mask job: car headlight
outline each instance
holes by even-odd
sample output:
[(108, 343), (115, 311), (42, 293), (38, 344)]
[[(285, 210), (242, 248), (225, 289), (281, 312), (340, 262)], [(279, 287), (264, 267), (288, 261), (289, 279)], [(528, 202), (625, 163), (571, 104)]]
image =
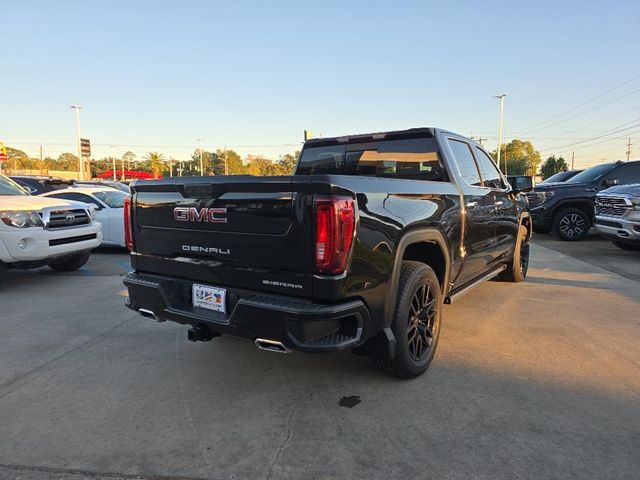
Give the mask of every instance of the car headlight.
[(634, 210), (640, 210), (640, 197), (633, 197), (631, 200)]
[(19, 228), (38, 227), (42, 227), (43, 223), (41, 218), (36, 211), (0, 211), (0, 218), (6, 225)]
[(544, 191), (542, 192), (534, 192), (529, 196), (529, 200), (532, 206), (537, 206), (542, 204), (554, 196), (554, 191)]
[(90, 205), (88, 209), (88, 214), (91, 221), (94, 221), (96, 217), (97, 209), (94, 207)]

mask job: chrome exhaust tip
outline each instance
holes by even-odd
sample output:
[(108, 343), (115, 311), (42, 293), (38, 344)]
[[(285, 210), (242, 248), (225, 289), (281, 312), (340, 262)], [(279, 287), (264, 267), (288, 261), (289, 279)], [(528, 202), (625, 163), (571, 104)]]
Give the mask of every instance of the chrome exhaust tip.
[(146, 309), (141, 308), (137, 310), (139, 311), (138, 312), (141, 316), (155, 320), (157, 322), (163, 322), (164, 320), (157, 317), (155, 313), (153, 311)]
[(291, 352), (285, 345), (278, 341), (260, 338), (255, 339), (255, 344), (259, 350), (264, 350), (269, 351), (277, 353), (282, 353), (286, 354)]

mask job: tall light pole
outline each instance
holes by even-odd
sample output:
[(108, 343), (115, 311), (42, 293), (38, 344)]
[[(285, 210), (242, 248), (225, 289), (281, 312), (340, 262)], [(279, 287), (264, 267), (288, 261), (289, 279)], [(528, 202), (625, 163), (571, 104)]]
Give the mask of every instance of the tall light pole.
[(84, 168), (82, 154), (81, 150), (80, 129), (80, 111), (83, 107), (79, 105), (71, 105), (70, 108), (75, 110), (76, 114), (77, 132), (77, 148), (79, 163), (79, 176), (81, 181), (84, 180)]
[[(504, 102), (504, 98), (507, 94), (501, 94), (493, 97), (500, 99), (500, 107), (499, 128), (498, 139), (497, 160), (497, 164), (500, 169), (501, 148), (503, 131), (503, 122)], [(505, 161), (504, 175), (507, 175), (507, 165)]]

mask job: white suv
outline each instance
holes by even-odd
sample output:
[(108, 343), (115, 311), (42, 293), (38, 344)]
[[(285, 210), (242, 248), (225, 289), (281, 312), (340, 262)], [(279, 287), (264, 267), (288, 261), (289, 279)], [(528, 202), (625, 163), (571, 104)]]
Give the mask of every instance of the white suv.
[(95, 221), (93, 210), (86, 204), (57, 199), (29, 195), (17, 184), (5, 176), (0, 175), (0, 281), (8, 268), (35, 268), (47, 265), (55, 270), (68, 271), (79, 269), (88, 261), (91, 250), (97, 247), (102, 242), (102, 231), (101, 224)]

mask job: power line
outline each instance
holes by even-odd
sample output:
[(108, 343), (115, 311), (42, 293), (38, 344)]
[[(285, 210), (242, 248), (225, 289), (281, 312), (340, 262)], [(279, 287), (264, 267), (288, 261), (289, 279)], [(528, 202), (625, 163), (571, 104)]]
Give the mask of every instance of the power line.
[(621, 95), (613, 99), (608, 100), (589, 109), (575, 114), (571, 116), (545, 126), (534, 129), (528, 130), (530, 132), (534, 132), (546, 129), (568, 121), (604, 107), (635, 93), (640, 92), (640, 87), (634, 87), (632, 90), (628, 91)]
[(639, 127), (640, 123), (636, 123), (633, 125), (622, 128), (621, 127), (630, 123), (639, 122), (640, 118), (639, 118), (629, 122), (625, 122), (625, 123), (601, 132), (595, 136), (587, 139), (576, 142), (558, 146), (550, 147), (541, 151), (546, 152), (553, 150), (564, 148), (589, 142), (593, 140), (597, 140), (601, 138), (635, 128)]
[(639, 78), (640, 78), (640, 73), (630, 79), (592, 98), (584, 102), (561, 113), (551, 117), (546, 120), (533, 125), (521, 131), (527, 131), (536, 127), (542, 125), (565, 115), (566, 114), (576, 110), (587, 104), (604, 96), (626, 85)]

